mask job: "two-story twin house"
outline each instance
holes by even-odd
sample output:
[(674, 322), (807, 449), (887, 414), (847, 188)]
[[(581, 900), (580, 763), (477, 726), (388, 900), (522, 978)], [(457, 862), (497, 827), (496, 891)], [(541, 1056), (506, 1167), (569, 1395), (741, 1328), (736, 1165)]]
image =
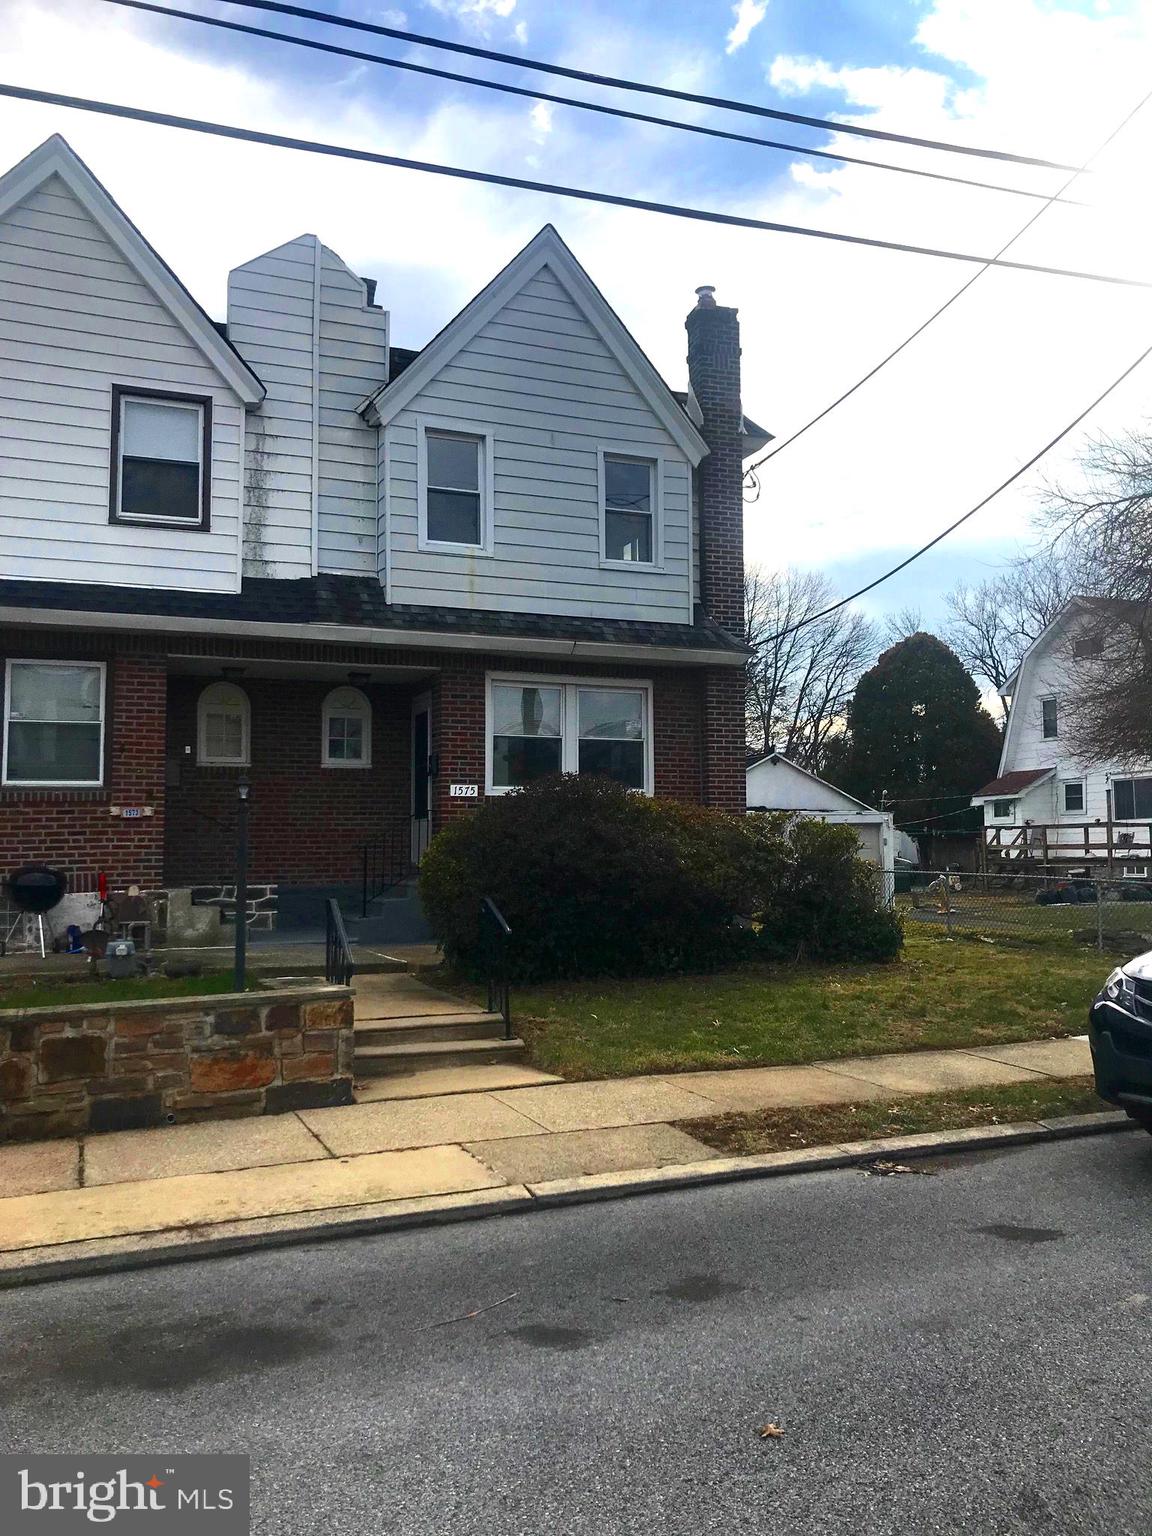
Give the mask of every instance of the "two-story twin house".
[(0, 877), (29, 859), (64, 868), (75, 890), (93, 890), (102, 871), (113, 889), (205, 891), (232, 878), (237, 787), (250, 785), (251, 878), (287, 895), (358, 883), (367, 847), (408, 868), (444, 819), (551, 771), (605, 774), (636, 790), (734, 810), (744, 809), (742, 461), (768, 439), (741, 415), (738, 316), (703, 289), (687, 320), (689, 391), (673, 394), (553, 228), (547, 226), (421, 351), (398, 348), (374, 289), (311, 234), (259, 256), (229, 274), (227, 323), (214, 323), (65, 142), (55, 137), (0, 179), (0, 648), (3, 661)]
[(983, 809), (985, 850), (988, 865), (1026, 859), (1066, 869), (1073, 865), (1102, 869), (1120, 878), (1147, 880), (1152, 872), (1152, 764), (1086, 763), (1077, 756), (1066, 728), (1066, 703), (1078, 671), (1100, 665), (1107, 656), (1109, 636), (1123, 619), (1116, 605), (1083, 596), (1071, 600), (1032, 644), (1003, 690), (1007, 719), (998, 778), (981, 789), (971, 803)]

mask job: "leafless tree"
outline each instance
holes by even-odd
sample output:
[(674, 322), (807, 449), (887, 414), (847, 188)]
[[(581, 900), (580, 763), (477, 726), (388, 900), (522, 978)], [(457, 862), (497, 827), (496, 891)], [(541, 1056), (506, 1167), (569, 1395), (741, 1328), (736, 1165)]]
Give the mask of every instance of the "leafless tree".
[(946, 597), (951, 616), (943, 635), (969, 670), (999, 692), (1015, 671), (1025, 651), (1082, 584), (1079, 559), (1070, 549), (1047, 546), (1035, 555), (1018, 558), (998, 574), (975, 585), (960, 584)]
[(908, 605), (895, 612), (887, 614), (882, 621), (880, 640), (881, 647), (887, 649), (924, 630), (921, 608)]
[(754, 652), (747, 670), (747, 718), (750, 743), (758, 748), (773, 747), (803, 767), (818, 772), (828, 740), (842, 727), (847, 703), (858, 676), (876, 657), (877, 643), (874, 628), (863, 615), (847, 606), (821, 618), (813, 618), (836, 600), (827, 578), (815, 572), (748, 570), (745, 580), (748, 641)]
[(1078, 575), (1077, 592), (1083, 599), (1072, 612), (1064, 637), (1069, 685), (1061, 700), (1062, 732), (1067, 731), (1079, 756), (1086, 761), (1147, 762), (1152, 756), (1152, 431), (1145, 428), (1119, 436), (1098, 438), (1082, 459), (1080, 481), (1074, 486), (1051, 486), (1041, 518), (1053, 545), (1072, 563)]

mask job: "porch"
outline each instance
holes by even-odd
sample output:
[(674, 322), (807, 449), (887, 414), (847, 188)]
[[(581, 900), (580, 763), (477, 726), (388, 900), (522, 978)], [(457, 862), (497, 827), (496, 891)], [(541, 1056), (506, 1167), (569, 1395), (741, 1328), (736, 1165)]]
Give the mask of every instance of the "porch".
[(1018, 871), (1024, 865), (1038, 870), (1050, 866), (1058, 870), (1086, 864), (1094, 865), (1111, 878), (1146, 879), (1152, 869), (1152, 823), (1122, 823), (1107, 819), (1088, 822), (1023, 823), (985, 826), (980, 850), (982, 870), (989, 872), (1008, 867)]

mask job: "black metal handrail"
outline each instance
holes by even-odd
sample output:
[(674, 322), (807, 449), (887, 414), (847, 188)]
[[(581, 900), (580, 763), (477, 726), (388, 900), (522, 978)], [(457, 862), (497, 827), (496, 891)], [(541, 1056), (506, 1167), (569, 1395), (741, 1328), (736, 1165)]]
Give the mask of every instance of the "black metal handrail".
[(326, 940), (325, 977), (328, 982), (346, 986), (350, 984), (355, 970), (352, 951), (339, 905), (334, 898), (326, 898)]
[(407, 823), (385, 832), (362, 847), (362, 891), (361, 916), (367, 917), (370, 903), (403, 881), (410, 873), (412, 861), (410, 828)]
[(509, 952), (513, 932), (491, 897), (483, 897), (480, 907), (481, 948), (487, 982), (487, 1012), (500, 1014), (503, 1018), (505, 1039), (512, 1039), (509, 972)]

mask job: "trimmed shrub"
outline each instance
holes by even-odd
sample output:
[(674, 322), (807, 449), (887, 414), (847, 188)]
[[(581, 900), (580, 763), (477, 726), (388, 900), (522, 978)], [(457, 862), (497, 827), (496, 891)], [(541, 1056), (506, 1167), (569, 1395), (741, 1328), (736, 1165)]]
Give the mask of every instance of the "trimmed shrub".
[(487, 800), (472, 814), (450, 823), (433, 839), (420, 869), (420, 890), (426, 913), (450, 963), (473, 975), (481, 970), (479, 910), (483, 896), (491, 896), (513, 930), (512, 969), (517, 980), (647, 974), (679, 970), (707, 970), (753, 951), (755, 935), (737, 919), (755, 908), (759, 869), (772, 863), (770, 847), (780, 840), (766, 829), (753, 836), (746, 818), (633, 794), (609, 780), (588, 776), (556, 776), (540, 780), (523, 790)]
[(875, 871), (859, 859), (852, 829), (796, 820), (783, 814), (740, 816), (636, 795), (605, 779), (559, 775), (481, 804), (472, 815), (454, 820), (435, 837), (421, 865), (420, 888), (426, 913), (450, 963), (471, 975), (482, 974), (480, 903), (492, 897), (512, 928), (511, 975), (519, 981), (708, 970), (760, 954), (791, 959), (892, 959), (902, 943), (898, 919), (878, 909)]
[(787, 828), (787, 856), (768, 869), (757, 914), (760, 946), (767, 955), (783, 959), (830, 961), (895, 959), (904, 941), (899, 914), (881, 904), (878, 870), (861, 858), (853, 827), (795, 817)]

